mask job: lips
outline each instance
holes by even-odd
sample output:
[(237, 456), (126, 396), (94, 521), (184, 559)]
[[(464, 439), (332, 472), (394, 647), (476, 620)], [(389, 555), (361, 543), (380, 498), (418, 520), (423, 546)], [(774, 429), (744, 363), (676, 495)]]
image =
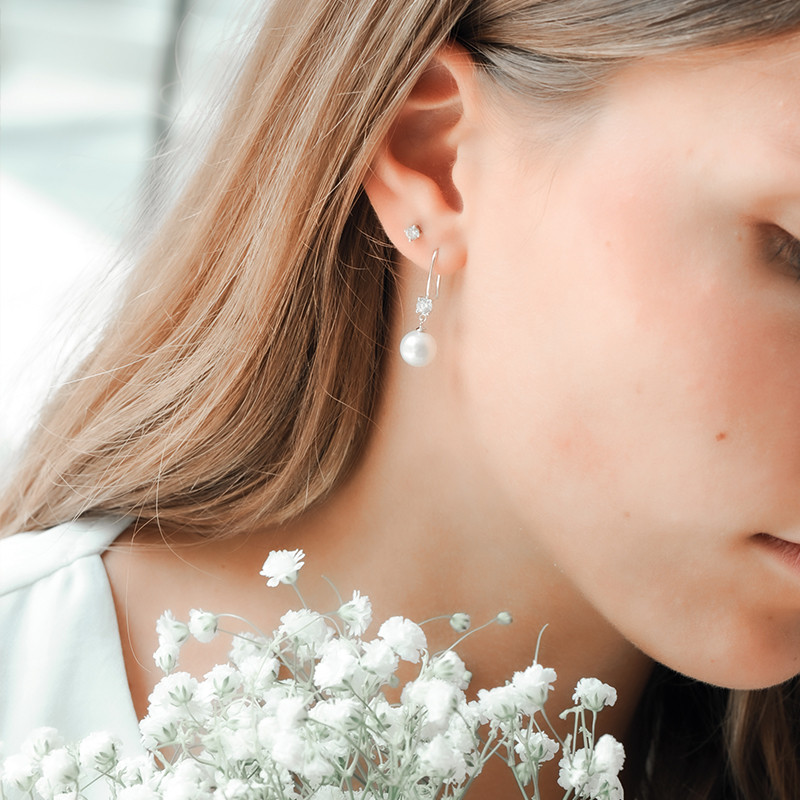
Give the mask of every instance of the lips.
[(754, 537), (760, 545), (772, 551), (786, 563), (795, 570), (800, 571), (800, 544), (779, 538), (767, 533), (759, 533)]

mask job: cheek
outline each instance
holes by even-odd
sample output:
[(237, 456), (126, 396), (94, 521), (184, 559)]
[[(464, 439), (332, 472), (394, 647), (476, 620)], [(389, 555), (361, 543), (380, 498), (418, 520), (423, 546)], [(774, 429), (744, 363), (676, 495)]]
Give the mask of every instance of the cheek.
[[(752, 563), (749, 536), (760, 531), (800, 530), (800, 298), (782, 301), (772, 287), (729, 266), (742, 254), (726, 253), (700, 229), (683, 229), (668, 209), (620, 200), (612, 214), (599, 214), (569, 235), (570, 215), (537, 217), (542, 209), (526, 209), (538, 222), (527, 236), (519, 220), (496, 219), (492, 245), (474, 256), (497, 266), (492, 280), (466, 280), (460, 370), (466, 410), (499, 486), (561, 569), (607, 619), (647, 653), (681, 671), (715, 683), (743, 686), (768, 685), (795, 673), (800, 645), (800, 594)], [(572, 197), (566, 206), (580, 215), (582, 205)]]

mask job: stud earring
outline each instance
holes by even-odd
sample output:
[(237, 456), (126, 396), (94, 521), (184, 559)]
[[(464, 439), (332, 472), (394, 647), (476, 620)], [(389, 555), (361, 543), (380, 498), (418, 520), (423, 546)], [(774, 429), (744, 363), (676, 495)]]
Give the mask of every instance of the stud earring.
[(409, 242), (413, 242), (420, 238), (421, 234), (421, 230), (419, 226), (415, 224), (412, 224), (404, 229), (404, 232)]
[(428, 365), (434, 359), (436, 352), (436, 342), (433, 336), (424, 330), (424, 326), (433, 308), (433, 301), (438, 298), (441, 275), (437, 274), (435, 284), (435, 293), (431, 296), (431, 289), (435, 267), (439, 252), (437, 248), (432, 255), (426, 288), (426, 293), (424, 297), (418, 297), (415, 311), (419, 318), (419, 323), (416, 329), (406, 334), (400, 342), (400, 354), (404, 361), (411, 366), (420, 367)]

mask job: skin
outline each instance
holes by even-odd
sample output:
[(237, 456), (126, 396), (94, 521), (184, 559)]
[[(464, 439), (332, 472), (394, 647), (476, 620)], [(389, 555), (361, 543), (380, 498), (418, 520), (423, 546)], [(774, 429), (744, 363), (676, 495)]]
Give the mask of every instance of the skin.
[[(732, 688), (771, 686), (800, 672), (800, 571), (778, 556), (759, 533), (800, 541), (800, 281), (764, 238), (770, 224), (800, 235), (800, 36), (740, 51), (705, 52), (628, 67), (607, 86), (597, 112), (564, 137), (537, 123), (535, 114), (497, 110), (462, 51), (445, 49), (410, 98), (364, 184), (377, 213), (402, 255), (396, 341), (416, 325), (412, 304), (423, 289), (432, 249), (438, 247), (442, 289), (427, 328), (439, 341), (437, 360), (425, 369), (412, 369), (390, 354), (383, 400), (367, 452), (347, 484), (324, 504), (279, 531), (259, 531), (245, 541), (186, 546), (174, 551), (119, 545), (105, 557), (116, 599), (134, 700), (141, 711), (158, 674), (148, 666), (155, 642), (151, 621), (167, 606), (184, 617), (192, 606), (237, 612), (272, 626), (291, 600), (288, 590), (265, 590), (257, 569), (272, 547), (305, 547), (308, 557), (302, 588), (313, 608), (336, 607), (319, 573), (330, 575), (345, 596), (356, 586), (372, 597), (377, 621), (397, 612), (416, 619), (463, 609), (482, 621), (507, 608), (516, 617), (513, 628), (489, 628), (459, 648), (475, 676), (474, 687), (500, 683), (531, 662), (539, 629), (549, 622), (539, 659), (560, 673), (553, 707), (566, 707), (576, 678), (592, 674), (621, 688), (619, 704), (601, 715), (603, 728), (624, 740), (653, 658), (696, 678)], [(189, 653), (183, 667), (200, 672), (225, 655), (222, 643), (216, 651)], [(402, 229), (417, 221), (424, 235), (408, 244)], [(430, 626), (431, 643), (450, 643), (445, 627)], [(492, 774), (484, 782), (486, 797), (500, 796)], [(144, 529), (140, 543), (158, 534)]]

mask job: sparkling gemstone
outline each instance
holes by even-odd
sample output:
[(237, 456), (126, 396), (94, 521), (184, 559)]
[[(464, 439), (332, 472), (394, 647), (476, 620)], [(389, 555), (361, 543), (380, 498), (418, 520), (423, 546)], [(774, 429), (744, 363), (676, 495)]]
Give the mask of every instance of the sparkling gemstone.
[(416, 304), (416, 312), (419, 316), (419, 314), (429, 315), (432, 311), (433, 303), (432, 299), (428, 297), (418, 297)]
[(423, 331), (413, 330), (405, 335), (401, 341), (400, 346), (400, 352), (401, 356), (406, 363), (410, 365), (419, 367), (428, 365), (434, 359), (436, 352), (436, 342), (433, 336)]
[(421, 231), (418, 225), (413, 224), (403, 230), (409, 242), (412, 242), (420, 238), (421, 234)]

